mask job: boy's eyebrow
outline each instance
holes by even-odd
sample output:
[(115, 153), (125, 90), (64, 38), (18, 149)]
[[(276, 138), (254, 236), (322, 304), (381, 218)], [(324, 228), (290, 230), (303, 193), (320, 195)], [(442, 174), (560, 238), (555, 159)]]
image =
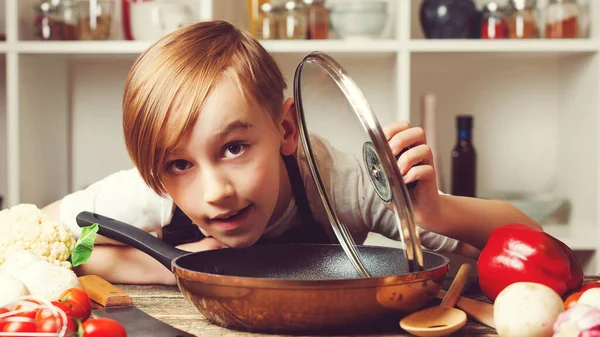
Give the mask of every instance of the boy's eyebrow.
[(220, 139), (225, 137), (229, 134), (239, 130), (241, 131), (245, 131), (248, 129), (253, 127), (253, 125), (247, 122), (238, 120), (229, 124), (224, 128), (220, 131), (215, 134), (216, 138)]

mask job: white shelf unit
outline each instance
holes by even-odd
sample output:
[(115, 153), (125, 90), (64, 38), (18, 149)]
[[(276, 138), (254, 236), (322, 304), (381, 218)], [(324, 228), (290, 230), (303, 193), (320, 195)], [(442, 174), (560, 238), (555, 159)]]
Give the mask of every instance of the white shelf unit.
[[(594, 254), (600, 247), (598, 238), (600, 199), (600, 141), (599, 137), (600, 89), (600, 25), (591, 22), (590, 38), (573, 40), (486, 41), (482, 40), (425, 40), (419, 30), (418, 11), (420, 0), (390, 0), (390, 34), (385, 39), (372, 41), (333, 40), (319, 41), (264, 41), (265, 46), (275, 56), (291, 87), (294, 69), (303, 56), (315, 49), (330, 53), (347, 69), (364, 91), (382, 124), (406, 118), (416, 125), (420, 124), (419, 103), (422, 93), (433, 92), (438, 98), (438, 136), (445, 180), (449, 182), (451, 149), (455, 140), (455, 115), (467, 113), (475, 115), (474, 141), (478, 154), (478, 194), (511, 191), (558, 195), (568, 198), (574, 204), (570, 223), (549, 226), (545, 229), (575, 249), (587, 254), (586, 269), (591, 272), (600, 271), (600, 261)], [(0, 42), (0, 56), (5, 65), (0, 76), (0, 116), (0, 129), (4, 137), (0, 137), (0, 195), (5, 196), (5, 207), (28, 201), (41, 207), (117, 170), (131, 167), (122, 139), (120, 119), (121, 96), (126, 75), (135, 58), (149, 46), (150, 42), (128, 41), (86, 41), (56, 42), (34, 41), (25, 35), (27, 23), (31, 21), (32, 0), (0, 0), (4, 13), (7, 42)], [(245, 7), (238, 5), (242, 0), (179, 0), (191, 3), (199, 20), (224, 19), (240, 26), (247, 26)], [(600, 4), (590, 2), (590, 17), (600, 17)]]

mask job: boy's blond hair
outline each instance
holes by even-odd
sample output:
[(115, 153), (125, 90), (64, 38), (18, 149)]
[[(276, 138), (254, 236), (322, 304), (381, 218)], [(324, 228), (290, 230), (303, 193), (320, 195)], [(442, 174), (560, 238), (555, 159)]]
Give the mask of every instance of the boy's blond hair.
[(225, 21), (207, 21), (191, 25), (166, 36), (154, 44), (137, 59), (130, 72), (126, 82), (123, 100), (123, 126), (126, 146), (130, 157), (146, 183), (158, 194), (165, 195), (165, 190), (159, 176), (164, 167), (167, 156), (181, 141), (186, 131), (192, 127), (207, 96), (223, 76), (232, 78), (237, 84), (248, 103), (254, 103), (272, 116), (274, 120), (278, 120), (283, 102), (283, 93), (286, 87), (285, 81), (275, 61), (259, 42), (248, 33), (240, 30)]

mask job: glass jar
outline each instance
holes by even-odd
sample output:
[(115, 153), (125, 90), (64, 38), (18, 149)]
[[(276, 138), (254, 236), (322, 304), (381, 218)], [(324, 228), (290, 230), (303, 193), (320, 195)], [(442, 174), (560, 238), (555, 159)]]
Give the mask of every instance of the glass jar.
[(262, 5), (271, 2), (267, 0), (247, 0), (247, 8), (249, 24), (250, 33), (255, 37), (260, 38), (262, 26), (260, 18)]
[(548, 5), (545, 11), (545, 38), (579, 38), (579, 21), (580, 9), (577, 0), (549, 0)]
[(306, 7), (308, 24), (307, 39), (327, 39), (329, 35), (329, 13), (325, 5), (325, 0), (304, 0), (304, 3), (308, 6)]
[(79, 39), (84, 40), (108, 40), (112, 38), (112, 29), (114, 9), (114, 1), (110, 0), (83, 0), (76, 3), (77, 23), (77, 28)]
[(506, 38), (508, 33), (507, 22), (505, 14), (500, 11), (497, 2), (489, 2), (484, 9), (482, 21), (481, 32), (481, 39), (502, 39)]
[(61, 40), (62, 25), (58, 15), (58, 6), (50, 1), (41, 1), (36, 7), (36, 15), (34, 20), (35, 32), (35, 38), (42, 40)]
[(307, 39), (307, 15), (305, 6), (299, 1), (290, 0), (285, 2), (283, 9), (278, 21), (278, 37), (281, 39)]
[(539, 38), (540, 36), (538, 26), (538, 20), (536, 0), (510, 0), (509, 6), (510, 12), (507, 22), (508, 26), (508, 36), (512, 39), (524, 39)]
[(255, 33), (255, 36), (260, 39), (278, 39), (277, 22), (277, 13), (275, 9), (272, 4), (268, 3), (263, 3), (260, 7), (258, 18), (258, 28)]
[(74, 1), (72, 0), (61, 0), (60, 11), (60, 16), (62, 23), (62, 30), (61, 34), (62, 36), (62, 40), (77, 40), (77, 19)]

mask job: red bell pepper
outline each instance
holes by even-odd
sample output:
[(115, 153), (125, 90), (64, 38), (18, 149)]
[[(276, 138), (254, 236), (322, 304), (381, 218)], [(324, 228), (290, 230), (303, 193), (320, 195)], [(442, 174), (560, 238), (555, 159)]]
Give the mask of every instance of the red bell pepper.
[(516, 282), (534, 282), (543, 284), (555, 290), (561, 297), (568, 291), (573, 291), (579, 288), (583, 282), (583, 272), (581, 266), (570, 248), (562, 242), (541, 230), (520, 223), (511, 223), (499, 227), (493, 230), (477, 261), (477, 266), (479, 277), (479, 283), (483, 293), (493, 302), (498, 294), (507, 286)]

